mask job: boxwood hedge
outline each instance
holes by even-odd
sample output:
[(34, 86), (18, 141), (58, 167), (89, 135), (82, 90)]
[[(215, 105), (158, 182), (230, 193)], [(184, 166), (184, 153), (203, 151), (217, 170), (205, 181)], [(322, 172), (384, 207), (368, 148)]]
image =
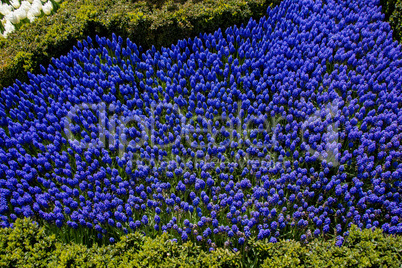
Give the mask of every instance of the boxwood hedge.
[(56, 14), (40, 18), (30, 24), (23, 25), (19, 31), (9, 35), (8, 39), (0, 38), (0, 88), (11, 85), (16, 79), (27, 81), (27, 71), (38, 73), (40, 64), (47, 65), (53, 57), (58, 57), (68, 52), (77, 41), (88, 36), (109, 36), (113, 33), (124, 38), (128, 37), (132, 41), (146, 49), (153, 45), (158, 48), (162, 46), (167, 46), (187, 37), (197, 36), (199, 33), (212, 32), (220, 28), (225, 28), (231, 25), (247, 22), (250, 17), (261, 17), (266, 11), (268, 6), (276, 4), (281, 0), (217, 0), (161, 1), (149, 0), (145, 1), (115, 0), (77, 0), (62, 2)]
[(385, 20), (389, 21), (390, 25), (393, 30), (393, 36), (395, 40), (401, 41), (402, 33), (402, 0), (380, 0), (380, 3), (382, 7), (382, 11), (385, 15)]
[(359, 230), (356, 226), (352, 226), (348, 237), (341, 246), (336, 246), (336, 239), (324, 240), (316, 239), (306, 244), (291, 240), (285, 240), (274, 243), (262, 240), (257, 241), (249, 240), (243, 255), (228, 248), (218, 248), (210, 252), (191, 242), (191, 241), (181, 244), (171, 241), (166, 233), (153, 239), (136, 232), (123, 237), (114, 245), (85, 247), (85, 245), (72, 243), (62, 243), (30, 220), (31, 219), (17, 219), (13, 228), (0, 229), (0, 267), (7, 267), (400, 267), (402, 263), (402, 238), (398, 236), (392, 236), (384, 235), (379, 228), (373, 232), (371, 229)]

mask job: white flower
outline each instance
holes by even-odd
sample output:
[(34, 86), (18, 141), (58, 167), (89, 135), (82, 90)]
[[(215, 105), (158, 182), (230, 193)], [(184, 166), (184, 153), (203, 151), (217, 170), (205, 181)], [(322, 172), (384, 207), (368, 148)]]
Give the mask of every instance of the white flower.
[(10, 6), (6, 4), (2, 4), (0, 7), (0, 14), (4, 15), (5, 16), (12, 12), (12, 10), (11, 6)]
[(42, 10), (42, 6), (43, 6), (41, 1), (39, 0), (33, 0), (32, 7), (36, 6), (39, 7), (40, 10)]
[(27, 12), (23, 9), (20, 8), (15, 11), (14, 12), (15, 16), (17, 17), (18, 21), (20, 21), (26, 18), (27, 16)]
[(12, 6), (16, 9), (18, 9), (20, 6), (20, 1), (18, 0), (12, 0), (11, 3)]
[[(37, 17), (41, 15), (41, 11), (42, 5), (41, 7), (35, 6), (34, 6), (30, 9), (29, 14), (30, 12), (33, 16)], [(27, 16), (28, 18), (28, 15)]]
[[(27, 17), (30, 21), (32, 23), (36, 18), (36, 17), (32, 11), (33, 10), (29, 10), (27, 13)], [(40, 10), (39, 13), (40, 15)]]
[(6, 21), (5, 25), (4, 26), (5, 30), (3, 34), (4, 37), (6, 38), (8, 34), (13, 32), (15, 30), (15, 26), (9, 21)]
[(23, 1), (22, 0), (21, 5), (19, 9), (22, 9), (26, 11), (27, 12), (30, 10), (31, 6), (31, 4), (27, 1)]
[(59, 3), (63, 0), (8, 0), (8, 4), (4, 3), (0, 3), (0, 16), (3, 17), (0, 22), (3, 26), (4, 32), (0, 34), (5, 37), (10, 33), (15, 31), (15, 25), (17, 25), (23, 20), (27, 19), (31, 22), (35, 21), (37, 17), (42, 16), (42, 10), (44, 14), (49, 15), (51, 14), (54, 8), (53, 3)]
[(10, 22), (8, 20), (4, 26), (5, 30), (5, 31), (12, 32), (15, 30), (15, 26)]
[(42, 2), (41, 4), (40, 0), (34, 0), (32, 5), (31, 8), (32, 12), (35, 16), (39, 16), (41, 13), (42, 8), (43, 10)]
[(14, 12), (10, 13), (6, 16), (7, 21), (11, 22), (13, 24), (17, 24), (19, 23), (19, 19), (18, 18)]
[(43, 7), (43, 11), (46, 15), (50, 15), (53, 8), (53, 6), (51, 2), (50, 1), (46, 3)]

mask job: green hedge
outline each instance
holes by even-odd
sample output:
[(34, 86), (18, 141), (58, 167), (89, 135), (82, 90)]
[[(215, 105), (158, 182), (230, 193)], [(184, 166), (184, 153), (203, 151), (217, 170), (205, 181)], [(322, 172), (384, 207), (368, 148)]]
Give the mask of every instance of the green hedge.
[(281, 241), (275, 244), (271, 244), (259, 241), (254, 244), (254, 255), (257, 256), (258, 264), (262, 263), (261, 267), (296, 267), (300, 266), (307, 267), (401, 267), (402, 263), (402, 237), (398, 236), (387, 236), (383, 235), (380, 229), (373, 231), (369, 229), (359, 230), (356, 226), (352, 226), (349, 236), (341, 247), (335, 246), (335, 239), (326, 241), (321, 239), (316, 239), (303, 246), (300, 242), (290, 241)]
[(402, 0), (380, 0), (380, 4), (382, 8), (382, 11), (385, 15), (385, 19), (389, 22), (391, 27), (393, 31), (393, 35), (394, 39), (400, 42), (401, 42), (402, 34)]
[(111, 37), (112, 33), (131, 40), (146, 49), (153, 45), (158, 48), (162, 46), (169, 46), (180, 39), (197, 36), (199, 33), (210, 32), (236, 24), (246, 23), (250, 17), (258, 18), (264, 15), (269, 5), (278, 4), (281, 0), (218, 0), (162, 1), (150, 0), (146, 1), (112, 0), (76, 0), (74, 1), (64, 1), (60, 6), (56, 14), (40, 18), (30, 24), (23, 25), (19, 31), (9, 35), (8, 39), (0, 38), (0, 88), (13, 84), (16, 78), (23, 82), (28, 81), (27, 72), (38, 73), (40, 64), (47, 66), (51, 59), (67, 53), (78, 41), (89, 36), (93, 37), (97, 35)]
[(122, 237), (115, 245), (85, 247), (84, 245), (71, 243), (66, 244), (58, 241), (54, 235), (48, 236), (44, 229), (26, 219), (18, 219), (13, 228), (0, 229), (0, 267), (193, 267), (336, 267), (400, 267), (402, 263), (402, 237), (384, 235), (379, 229), (375, 231), (368, 230), (360, 231), (356, 226), (352, 226), (349, 236), (341, 247), (335, 246), (335, 239), (328, 240), (316, 239), (304, 244), (291, 240), (280, 241), (274, 244), (267, 241), (257, 241), (251, 240), (240, 251), (236, 252), (229, 248), (218, 248), (210, 252), (202, 247), (191, 242), (181, 243), (172, 242), (166, 234), (153, 239), (134, 232)]

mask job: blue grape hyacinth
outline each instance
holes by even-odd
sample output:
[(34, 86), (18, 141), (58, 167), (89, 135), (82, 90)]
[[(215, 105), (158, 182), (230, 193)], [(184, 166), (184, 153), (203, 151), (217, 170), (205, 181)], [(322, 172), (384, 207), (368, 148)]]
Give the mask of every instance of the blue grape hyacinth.
[(29, 83), (17, 83), (0, 91), (0, 225), (9, 228), (17, 218), (28, 217), (39, 223), (82, 232), (91, 230), (101, 239), (114, 243), (117, 236), (132, 231), (141, 231), (150, 236), (168, 232), (175, 241), (194, 241), (212, 249), (211, 244), (231, 246), (236, 252), (251, 236), (274, 243), (283, 238), (294, 238), (306, 242), (313, 237), (337, 235), (337, 245), (341, 245), (352, 223), (361, 228), (381, 228), (386, 233), (397, 234), (402, 232), (402, 150), (402, 59), (401, 48), (393, 39), (389, 24), (385, 23), (377, 1), (369, 0), (353, 2), (336, 1), (286, 0), (257, 21), (251, 19), (247, 25), (236, 26), (180, 41), (171, 47), (144, 51), (131, 41), (116, 36), (82, 40), (66, 55), (56, 59), (46, 68), (42, 66), (42, 74), (29, 74)]

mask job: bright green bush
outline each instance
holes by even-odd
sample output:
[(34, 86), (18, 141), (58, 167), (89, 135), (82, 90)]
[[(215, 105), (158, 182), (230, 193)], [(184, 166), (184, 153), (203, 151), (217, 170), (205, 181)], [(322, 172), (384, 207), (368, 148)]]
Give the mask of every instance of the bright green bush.
[(112, 33), (127, 38), (146, 49), (153, 45), (158, 48), (162, 46), (168, 46), (183, 38), (196, 36), (200, 33), (210, 32), (233, 25), (247, 22), (250, 17), (260, 17), (264, 15), (269, 5), (276, 4), (281, 0), (221, 0), (157, 1), (151, 0), (145, 1), (83, 0), (66, 1), (61, 4), (56, 14), (40, 18), (30, 24), (23, 25), (17, 33), (10, 34), (7, 40), (0, 38), (0, 88), (11, 85), (16, 79), (27, 81), (27, 71), (38, 73), (40, 64), (47, 66), (51, 59), (67, 53), (77, 41), (89, 36), (93, 37), (97, 35), (110, 37)]
[(402, 0), (380, 0), (380, 4), (382, 8), (382, 12), (385, 14), (385, 18), (390, 24), (393, 31), (393, 37), (400, 42), (401, 41), (402, 33)]
[(380, 229), (373, 231), (369, 229), (359, 230), (356, 226), (352, 226), (348, 237), (343, 246), (339, 247), (335, 245), (335, 239), (329, 240), (315, 239), (307, 244), (303, 245), (298, 241), (289, 240), (285, 241), (281, 241), (275, 244), (270, 244), (263, 241), (254, 242), (252, 247), (251, 256), (257, 256), (254, 264), (254, 267), (294, 267), (400, 267), (402, 264), (402, 241), (401, 237), (389, 236), (385, 236)]
[(54, 235), (50, 236), (46, 235), (44, 229), (33, 223), (28, 219), (15, 221), (13, 230), (10, 228), (0, 229), (0, 267), (46, 267), (46, 262), (52, 255), (56, 249), (56, 240)]
[(395, 2), (393, 11), (390, 15), (389, 20), (389, 22), (394, 32), (394, 38), (399, 41), (401, 41), (402, 33), (402, 1), (400, 0), (395, 0), (391, 2)]
[(349, 236), (341, 247), (335, 246), (335, 239), (327, 240), (315, 239), (305, 244), (291, 240), (285, 240), (274, 243), (250, 240), (243, 250), (236, 253), (228, 248), (217, 248), (211, 252), (190, 241), (182, 244), (171, 241), (166, 233), (153, 239), (138, 233), (132, 233), (123, 237), (115, 244), (100, 247), (96, 245), (89, 247), (79, 244), (71, 243), (65, 244), (56, 240), (55, 236), (47, 236), (44, 228), (39, 228), (37, 224), (31, 223), (29, 219), (18, 219), (15, 224), (14, 229), (0, 229), (0, 267), (189, 267), (193, 268), (198, 267), (400, 267), (402, 263), (402, 238), (398, 236), (385, 236), (380, 230), (372, 231), (368, 229), (361, 231), (356, 226), (352, 226)]

